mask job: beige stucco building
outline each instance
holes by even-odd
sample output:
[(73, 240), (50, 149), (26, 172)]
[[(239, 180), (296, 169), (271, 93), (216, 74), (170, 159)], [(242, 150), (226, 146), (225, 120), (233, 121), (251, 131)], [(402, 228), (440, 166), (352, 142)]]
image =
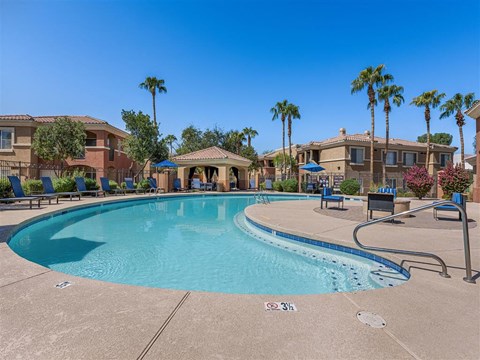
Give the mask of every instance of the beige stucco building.
[[(478, 143), (480, 138), (480, 101), (477, 100), (470, 109), (467, 110), (466, 113), (468, 116), (476, 120), (476, 139), (477, 143), (476, 147), (475, 160), (474, 172), (475, 172), (473, 188), (473, 201), (479, 203), (480, 201), (480, 182), (478, 170), (480, 165), (480, 152)], [(473, 157), (469, 160), (473, 163)]]

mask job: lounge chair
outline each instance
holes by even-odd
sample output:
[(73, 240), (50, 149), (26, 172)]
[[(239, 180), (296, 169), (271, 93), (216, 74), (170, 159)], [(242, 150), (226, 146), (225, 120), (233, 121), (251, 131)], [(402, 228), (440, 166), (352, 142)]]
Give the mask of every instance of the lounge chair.
[[(442, 205), (433, 208), (433, 215), (436, 221), (437, 219), (438, 221), (438, 211), (454, 211), (458, 212), (459, 216), (458, 220), (461, 220), (461, 213), (455, 206), (451, 205)], [(466, 210), (465, 204), (465, 200), (464, 196), (460, 193), (453, 193), (452, 196), (452, 201), (460, 205)]]
[(326, 208), (328, 208), (328, 202), (334, 202), (338, 204), (338, 209), (341, 202), (342, 206), (342, 210), (344, 206), (344, 200), (343, 196), (333, 195), (332, 194), (332, 189), (327, 187), (326, 187), (322, 189), (324, 190), (323, 191), (321, 199), (321, 209), (323, 209), (323, 205), (324, 201), (326, 204)]
[(386, 193), (393, 194), (395, 199), (397, 196), (397, 190), (394, 188), (386, 188), (380, 187), (382, 188), (378, 188), (378, 193)]
[(269, 190), (273, 191), (273, 187), (272, 180), (268, 179), (267, 179), (265, 181), (265, 190)]
[[(40, 207), (41, 197), (33, 196), (21, 196), (19, 197), (15, 196), (17, 197), (7, 198), (0, 198), (0, 202), (3, 203), (21, 202), (28, 201), (31, 210), (33, 206), (33, 202), (37, 202), (38, 206), (39, 209)], [(10, 179), (10, 175), (9, 178), (10, 182), (12, 182)], [(22, 188), (22, 192), (23, 194), (23, 190)]]
[(104, 194), (112, 194), (117, 195), (121, 194), (122, 195), (126, 195), (126, 193), (124, 189), (114, 188), (116, 189), (111, 188), (109, 182), (110, 181), (109, 179), (105, 177), (101, 177), (100, 180), (102, 189), (104, 192)]
[(92, 194), (96, 196), (94, 197), (98, 197), (100, 195), (98, 194), (103, 194), (105, 197), (105, 192), (102, 190), (87, 190), (84, 178), (82, 177), (75, 177), (76, 187), (77, 185), (77, 190), (81, 195), (88, 194)]
[(175, 178), (173, 182), (173, 191), (175, 192), (179, 192), (188, 191), (188, 189), (182, 188), (181, 185), (181, 179), (179, 178)]
[(195, 190), (202, 190), (203, 184), (199, 181), (201, 180), (197, 178), (193, 178), (191, 184), (191, 188)]
[(44, 194), (49, 195), (55, 194), (59, 197), (63, 196), (68, 197), (69, 197), (72, 202), (73, 197), (78, 197), (79, 201), (81, 198), (81, 196), (79, 192), (55, 192), (52, 181), (50, 177), (41, 177), (42, 185), (43, 183)]
[[(8, 178), (10, 182), (13, 189), (14, 194), (16, 198), (24, 198), (28, 197), (25, 194), (21, 185), (20, 179), (16, 176), (8, 176)], [(58, 203), (58, 195), (54, 194), (39, 194), (37, 195), (33, 195), (30, 197), (36, 198), (40, 198), (41, 200), (46, 199), (48, 200), (50, 205), (52, 199), (56, 199), (57, 205)]]
[(136, 194), (141, 193), (145, 194), (145, 189), (143, 188), (135, 188), (134, 183), (132, 178), (125, 178), (125, 192), (135, 192)]
[(255, 179), (251, 178), (253, 179), (250, 179), (249, 184), (249, 190), (258, 190), (258, 188), (254, 185), (256, 185), (255, 183)]
[(160, 193), (164, 193), (166, 189), (159, 187), (158, 186), (155, 178), (149, 177), (148, 179), (147, 177), (150, 187), (149, 192), (152, 193), (156, 193), (154, 194)]

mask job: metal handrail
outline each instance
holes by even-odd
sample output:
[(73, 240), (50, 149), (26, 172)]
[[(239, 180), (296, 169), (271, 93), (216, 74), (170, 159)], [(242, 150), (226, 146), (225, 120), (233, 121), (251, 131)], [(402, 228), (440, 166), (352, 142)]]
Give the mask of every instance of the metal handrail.
[(445, 263), (441, 258), (436, 255), (429, 253), (396, 249), (382, 248), (362, 245), (358, 240), (357, 234), (360, 229), (365, 227), (396, 218), (439, 206), (446, 205), (452, 205), (460, 211), (461, 215), (463, 230), (464, 248), (466, 275), (463, 280), (469, 283), (476, 283), (472, 276), (471, 261), (468, 226), (468, 218), (465, 209), (459, 204), (450, 200), (444, 200), (409, 210), (396, 214), (365, 222), (356, 226), (353, 232), (353, 239), (358, 246), (363, 249), (368, 250), (382, 252), (386, 252), (433, 258), (440, 263), (442, 270), (439, 274), (444, 277), (448, 278), (451, 276), (447, 274), (447, 268)]
[(255, 193), (255, 199), (258, 204), (260, 202), (264, 204), (269, 204), (270, 202), (270, 201), (267, 195), (261, 191)]

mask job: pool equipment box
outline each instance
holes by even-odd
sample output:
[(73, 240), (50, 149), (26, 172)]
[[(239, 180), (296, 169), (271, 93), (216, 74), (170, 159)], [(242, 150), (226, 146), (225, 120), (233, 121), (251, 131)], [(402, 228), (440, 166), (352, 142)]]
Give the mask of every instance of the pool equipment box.
[(294, 303), (288, 302), (264, 302), (265, 310), (268, 311), (297, 311), (297, 309)]

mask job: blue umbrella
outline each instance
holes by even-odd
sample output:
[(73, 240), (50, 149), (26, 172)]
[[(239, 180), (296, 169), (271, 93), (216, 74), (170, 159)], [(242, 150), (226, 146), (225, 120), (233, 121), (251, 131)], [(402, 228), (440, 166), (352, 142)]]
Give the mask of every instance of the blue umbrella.
[(164, 160), (160, 162), (152, 165), (152, 167), (156, 167), (171, 168), (177, 168), (178, 166), (178, 165), (168, 160)]
[(311, 172), (318, 172), (326, 169), (324, 169), (324, 168), (319, 165), (318, 165), (314, 163), (308, 163), (300, 168), (300, 169), (305, 170)]

